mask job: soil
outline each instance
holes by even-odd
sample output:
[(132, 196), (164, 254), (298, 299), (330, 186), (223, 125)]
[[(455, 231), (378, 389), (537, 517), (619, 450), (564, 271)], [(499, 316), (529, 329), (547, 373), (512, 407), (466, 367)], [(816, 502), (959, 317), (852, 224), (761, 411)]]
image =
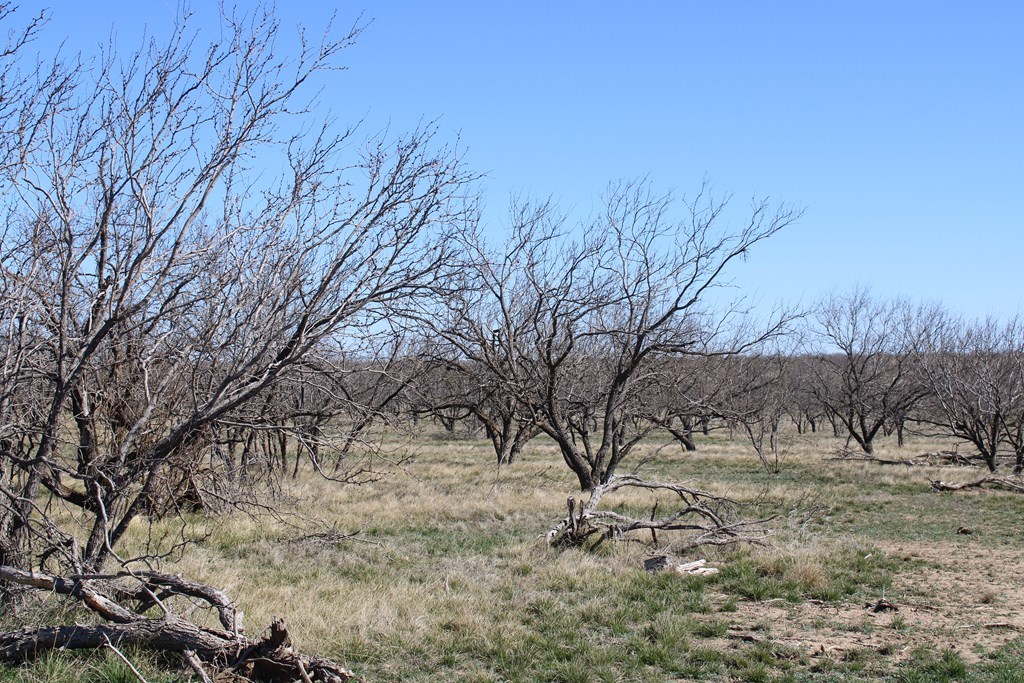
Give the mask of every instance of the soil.
[(937, 651), (953, 649), (967, 662), (973, 662), (1024, 634), (1024, 584), (1018, 579), (1024, 551), (1018, 548), (987, 547), (973, 541), (967, 530), (962, 530), (956, 542), (942, 543), (902, 542), (878, 545), (886, 552), (908, 561), (908, 566), (894, 577), (892, 588), (869, 603), (836, 605), (809, 600), (795, 605), (782, 600), (739, 603), (727, 640), (754, 642), (769, 640), (809, 656), (842, 659), (858, 656), (858, 651), (870, 650), (895, 664), (908, 658), (912, 649), (923, 647)]

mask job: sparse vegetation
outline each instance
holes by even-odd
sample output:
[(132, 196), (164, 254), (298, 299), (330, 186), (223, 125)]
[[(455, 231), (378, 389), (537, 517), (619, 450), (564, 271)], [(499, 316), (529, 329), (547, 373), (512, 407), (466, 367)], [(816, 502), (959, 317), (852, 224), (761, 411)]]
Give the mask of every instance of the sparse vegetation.
[[(363, 487), (339, 487), (309, 476), (293, 483), (283, 495), (294, 496), (295, 515), (360, 535), (328, 546), (294, 541), (301, 533), (284, 521), (268, 524), (240, 515), (190, 520), (197, 543), (174, 562), (172, 568), (238, 595), (251, 624), (284, 615), (305, 648), (324, 652), (372, 680), (591, 680), (661, 681), (675, 677), (702, 680), (935, 680), (1000, 680), (1024, 660), (1013, 629), (985, 629), (1010, 608), (993, 603), (989, 593), (1009, 590), (1012, 575), (979, 576), (975, 599), (943, 587), (959, 572), (957, 554), (996, 554), (1004, 543), (1020, 543), (1020, 533), (957, 535), (958, 518), (979, 515), (1010, 524), (1013, 494), (961, 497), (933, 492), (919, 481), (926, 472), (821, 459), (834, 442), (832, 435), (797, 436), (786, 469), (769, 480), (739, 434), (732, 441), (724, 433), (701, 440), (701, 450), (688, 456), (678, 449), (647, 465), (649, 476), (699, 477), (705, 487), (728, 493), (759, 515), (777, 515), (772, 547), (701, 552), (722, 570), (711, 578), (644, 572), (640, 562), (654, 550), (638, 544), (610, 545), (598, 553), (550, 549), (539, 539), (572, 483), (570, 471), (559, 467), (556, 447), (542, 439), (531, 442), (518, 466), (503, 469), (497, 481), (488, 440), (422, 440), (408, 469)], [(60, 681), (68, 667), (95, 667), (99, 673), (115, 663), (63, 654), (50, 656), (25, 669), (7, 670), (0, 680)], [(863, 607), (884, 596), (900, 609), (894, 613), (873, 613)], [(927, 658), (924, 649), (940, 652), (956, 637), (957, 652)], [(894, 533), (892, 519), (917, 519)], [(912, 440), (908, 448), (932, 448), (933, 441)], [(881, 439), (880, 454), (895, 448), (894, 439)], [(651, 440), (641, 447), (654, 452), (661, 444)], [(671, 551), (667, 537), (658, 552)]]
[[(0, 511), (0, 681), (181, 681), (214, 677), (270, 683), (353, 680), (608, 681), (972, 681), (1019, 680), (1024, 651), (1019, 562), (1024, 460), (1024, 328), (1019, 319), (976, 323), (906, 301), (874, 298), (865, 290), (828, 296), (809, 315), (782, 307), (759, 318), (725, 291), (731, 266), (803, 215), (800, 208), (759, 198), (740, 214), (706, 182), (694, 197), (677, 201), (646, 179), (612, 183), (598, 213), (572, 226), (553, 201), (513, 200), (505, 237), (479, 224), (477, 176), (429, 124), (403, 136), (385, 131), (354, 147), (353, 132), (317, 118), (316, 80), (334, 71), (363, 26), (298, 41), (294, 58), (279, 57), (274, 11), (222, 12), (219, 35), (203, 50), (186, 8), (168, 36), (96, 59), (33, 58), (25, 52), (47, 22), (0, 0), (6, 42), (0, 52)], [(977, 477), (981, 462), (993, 473), (1010, 463), (1013, 475)]]

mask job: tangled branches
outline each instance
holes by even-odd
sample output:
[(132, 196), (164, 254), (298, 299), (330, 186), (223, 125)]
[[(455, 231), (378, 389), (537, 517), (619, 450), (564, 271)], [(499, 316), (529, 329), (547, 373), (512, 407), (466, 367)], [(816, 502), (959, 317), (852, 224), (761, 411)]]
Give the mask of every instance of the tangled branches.
[[(588, 502), (579, 506), (572, 496), (567, 501), (568, 515), (546, 534), (547, 543), (554, 547), (596, 547), (608, 539), (619, 539), (634, 531), (649, 531), (656, 545), (658, 531), (687, 532), (684, 538), (676, 544), (677, 551), (708, 545), (725, 545), (735, 543), (763, 543), (768, 532), (758, 526), (764, 520), (731, 520), (734, 504), (732, 500), (678, 483), (648, 481), (633, 475), (613, 476), (607, 483), (592, 488)], [(598, 509), (605, 495), (628, 488), (641, 489), (653, 492), (667, 491), (675, 494), (681, 503), (680, 507), (661, 517), (656, 513), (660, 503), (655, 502), (649, 518), (645, 519), (606, 509)]]
[[(0, 580), (14, 586), (60, 594), (76, 600), (106, 622), (94, 625), (40, 626), (0, 634), (0, 661), (14, 663), (25, 661), (52, 649), (88, 649), (114, 645), (134, 645), (178, 654), (204, 678), (207, 667), (216, 674), (227, 672), (242, 680), (266, 681), (272, 683), (297, 680), (333, 683), (359, 679), (352, 672), (327, 659), (301, 654), (292, 648), (290, 636), (282, 621), (274, 620), (264, 637), (253, 639), (244, 634), (241, 614), (225, 593), (206, 585), (187, 581), (177, 576), (156, 572), (79, 575), (64, 577), (0, 566)], [(176, 613), (170, 605), (174, 598), (186, 598), (193, 605), (205, 606), (216, 612), (220, 627), (201, 626)], [(147, 617), (144, 613), (155, 607), (163, 614), (158, 617)]]

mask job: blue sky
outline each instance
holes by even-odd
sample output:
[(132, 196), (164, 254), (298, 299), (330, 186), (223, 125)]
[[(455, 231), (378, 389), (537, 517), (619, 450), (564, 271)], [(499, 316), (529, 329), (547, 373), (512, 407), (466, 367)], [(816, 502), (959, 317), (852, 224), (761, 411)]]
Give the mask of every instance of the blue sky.
[[(300, 22), (315, 33), (335, 11), (338, 26), (348, 26), (361, 11), (372, 23), (343, 59), (349, 70), (331, 76), (320, 103), (343, 120), (364, 119), (367, 134), (387, 124), (402, 130), (438, 118), (442, 137), (460, 136), (470, 166), (488, 173), (484, 185), (488, 221), (499, 223), (510, 191), (556, 197), (580, 219), (588, 215), (608, 181), (647, 175), (655, 186), (687, 195), (707, 176), (740, 207), (752, 197), (766, 195), (807, 207), (803, 221), (763, 244), (732, 272), (737, 290), (769, 306), (776, 301), (808, 303), (830, 289), (869, 284), (875, 293), (942, 302), (969, 316), (1010, 315), (1021, 311), (1024, 209), (1024, 2), (997, 2), (501, 2), (428, 2), (304, 3), (278, 7), (284, 31)], [(159, 35), (171, 25), (178, 3), (163, 0), (95, 1), (52, 3), (53, 18), (40, 51), (67, 36), (66, 49), (89, 52), (115, 28), (121, 46), (135, 47), (144, 28)], [(216, 31), (214, 3), (194, 3), (198, 21)], [(48, 5), (24, 0), (22, 12)]]

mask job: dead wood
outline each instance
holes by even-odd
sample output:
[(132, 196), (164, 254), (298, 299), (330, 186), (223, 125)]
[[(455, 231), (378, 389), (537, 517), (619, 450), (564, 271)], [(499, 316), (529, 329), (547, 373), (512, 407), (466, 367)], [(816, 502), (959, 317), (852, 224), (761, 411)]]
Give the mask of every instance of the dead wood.
[(891, 465), (914, 466), (928, 464), (912, 459), (891, 459), (883, 458), (862, 452), (841, 448), (832, 453), (828, 460), (871, 462), (883, 465)]
[(768, 642), (764, 637), (748, 631), (739, 631), (733, 630), (737, 627), (730, 627), (729, 632), (725, 635), (728, 639), (757, 644), (762, 644)]
[(953, 492), (976, 488), (986, 488), (1020, 493), (1024, 493), (1024, 480), (1017, 477), (996, 477), (990, 476), (967, 482), (957, 483), (929, 480), (933, 490), (943, 492)]
[[(683, 537), (674, 547), (677, 551), (707, 545), (722, 545), (740, 542), (762, 544), (768, 532), (759, 526), (767, 520), (732, 520), (733, 501), (684, 484), (644, 480), (634, 475), (613, 476), (609, 481), (590, 490), (590, 499), (584, 504), (579, 504), (572, 496), (567, 499), (568, 515), (544, 535), (548, 544), (557, 547), (596, 547), (608, 539), (625, 539), (627, 534), (634, 531), (649, 531), (655, 540), (657, 531), (683, 532)], [(606, 495), (625, 488), (638, 488), (653, 492), (670, 491), (678, 497), (680, 506), (660, 517), (656, 515), (657, 507), (653, 508), (649, 518), (634, 517), (598, 507)]]
[[(264, 636), (253, 639), (243, 634), (241, 616), (227, 596), (217, 589), (162, 573), (149, 572), (59, 577), (0, 565), (0, 580), (10, 584), (61, 594), (77, 600), (110, 624), (31, 627), (0, 634), (0, 662), (19, 663), (54, 649), (89, 649), (128, 645), (179, 654), (188, 666), (208, 680), (203, 665), (218, 673), (228, 672), (244, 680), (281, 683), (299, 680), (323, 683), (360, 680), (354, 673), (329, 660), (296, 652), (283, 621), (274, 620)], [(222, 628), (201, 626), (173, 612), (168, 604), (169, 598), (186, 597), (217, 611)], [(141, 613), (156, 605), (164, 612), (161, 617), (148, 617)], [(136, 599), (137, 604), (131, 610), (111, 597), (116, 595), (122, 600)], [(124, 582), (136, 583), (135, 589), (125, 589)]]
[(955, 451), (946, 451), (927, 452), (922, 454), (917, 458), (925, 460), (930, 464), (937, 466), (970, 467), (978, 467), (982, 465), (984, 461), (980, 455), (970, 456), (966, 456)]
[(201, 683), (213, 683), (213, 681), (203, 667), (201, 660), (197, 657), (195, 653), (189, 650), (185, 650), (182, 654), (185, 662), (200, 679)]
[(703, 559), (682, 563), (677, 563), (667, 556), (662, 555), (650, 558), (644, 561), (643, 565), (645, 570), (651, 572), (673, 571), (682, 575), (693, 575), (700, 576), (717, 574), (720, 569), (705, 566), (708, 560)]
[(983, 459), (979, 456), (966, 456), (954, 451), (946, 451), (926, 452), (907, 459), (896, 459), (884, 458), (858, 451), (842, 448), (835, 451), (826, 459), (840, 461), (872, 462), (880, 465), (896, 465), (910, 467), (924, 466), (935, 467), (980, 467), (983, 463)]
[(884, 598), (881, 598), (875, 602), (869, 602), (865, 604), (865, 608), (875, 613), (878, 613), (890, 611), (898, 611), (898, 607), (888, 600)]
[(307, 534), (294, 538), (284, 539), (280, 542), (290, 546), (314, 550), (331, 549), (346, 543), (360, 543), (382, 547), (382, 543), (376, 541), (357, 537), (363, 532), (359, 530), (345, 534), (334, 529), (324, 532)]

